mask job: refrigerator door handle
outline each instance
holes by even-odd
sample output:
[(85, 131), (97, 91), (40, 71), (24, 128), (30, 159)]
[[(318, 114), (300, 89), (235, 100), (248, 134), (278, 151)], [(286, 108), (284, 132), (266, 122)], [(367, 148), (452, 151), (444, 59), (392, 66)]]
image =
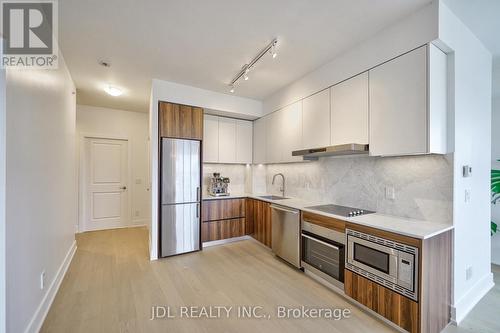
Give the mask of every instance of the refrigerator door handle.
[(200, 216), (200, 205), (198, 202), (196, 210), (196, 218), (199, 218)]
[(201, 201), (200, 194), (200, 188), (199, 185), (196, 189), (196, 195), (197, 201)]

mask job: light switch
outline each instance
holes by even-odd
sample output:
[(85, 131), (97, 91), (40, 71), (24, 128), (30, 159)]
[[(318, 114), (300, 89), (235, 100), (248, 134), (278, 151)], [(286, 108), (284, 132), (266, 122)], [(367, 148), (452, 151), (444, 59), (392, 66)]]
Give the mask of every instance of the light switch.
[(135, 184), (141, 184), (142, 182), (143, 181), (139, 178), (138, 177), (135, 181)]

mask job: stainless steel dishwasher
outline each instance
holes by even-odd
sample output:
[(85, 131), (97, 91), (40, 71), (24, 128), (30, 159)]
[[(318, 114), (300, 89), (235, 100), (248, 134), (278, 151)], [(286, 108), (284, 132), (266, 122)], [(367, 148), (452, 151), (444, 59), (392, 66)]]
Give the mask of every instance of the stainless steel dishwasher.
[(298, 268), (301, 266), (300, 253), (300, 217), (299, 210), (294, 209), (278, 205), (273, 204), (271, 205), (272, 213), (272, 251), (278, 256)]

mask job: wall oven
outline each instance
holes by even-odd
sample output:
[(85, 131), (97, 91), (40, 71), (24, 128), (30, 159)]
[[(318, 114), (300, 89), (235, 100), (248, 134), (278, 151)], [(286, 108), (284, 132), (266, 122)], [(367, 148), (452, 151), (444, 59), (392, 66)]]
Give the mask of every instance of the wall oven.
[(345, 250), (345, 234), (340, 232), (317, 225), (303, 220), (302, 223), (301, 240), (302, 244), (302, 257), (301, 264), (304, 269), (320, 277), (333, 285), (343, 289), (344, 276)]
[(350, 229), (346, 229), (347, 243), (346, 268), (418, 302), (418, 248)]

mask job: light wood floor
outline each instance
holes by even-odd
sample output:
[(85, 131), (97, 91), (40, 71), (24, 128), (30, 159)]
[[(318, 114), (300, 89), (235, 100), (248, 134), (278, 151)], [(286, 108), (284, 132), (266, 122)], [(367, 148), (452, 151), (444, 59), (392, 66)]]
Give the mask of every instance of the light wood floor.
[[(42, 328), (42, 332), (243, 332), (394, 332), (394, 330), (382, 322), (366, 314), (340, 296), (274, 257), (271, 252), (255, 241), (249, 240), (207, 248), (203, 251), (150, 262), (148, 258), (148, 237), (146, 228), (130, 228), (86, 233), (77, 235), (78, 249)], [(180, 306), (262, 306), (265, 312), (271, 315), (270, 319), (237, 319), (235, 309), (229, 319), (161, 319), (151, 320), (151, 306), (169, 306), (177, 313)], [(352, 312), (351, 318), (338, 321), (330, 319), (280, 319), (276, 317), (276, 306), (298, 307), (302, 305), (321, 308), (349, 308)]]

